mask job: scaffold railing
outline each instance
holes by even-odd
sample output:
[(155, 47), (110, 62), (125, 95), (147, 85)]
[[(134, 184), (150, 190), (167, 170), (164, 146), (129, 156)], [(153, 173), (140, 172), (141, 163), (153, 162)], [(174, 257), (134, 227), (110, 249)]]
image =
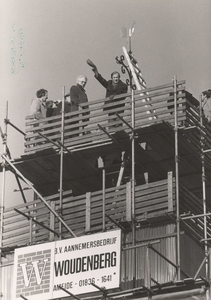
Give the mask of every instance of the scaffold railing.
[[(108, 142), (110, 140), (106, 134), (101, 130), (99, 130), (98, 124), (106, 129), (110, 133), (123, 130), (130, 133), (130, 128), (120, 119), (110, 122), (108, 122), (108, 113), (116, 113), (116, 109), (112, 108), (111, 104), (105, 104), (110, 99), (100, 99), (89, 102), (89, 108), (82, 109), (77, 112), (66, 113), (64, 122), (65, 126), (64, 139), (64, 145), (72, 151), (76, 151), (84, 147), (89, 147)], [(173, 88), (171, 83), (153, 88), (146, 89), (147, 97), (150, 97), (150, 103), (156, 111), (156, 119), (151, 120), (147, 112), (149, 109), (143, 101), (146, 97), (146, 95), (141, 94), (137, 91), (134, 92), (136, 128), (150, 125), (165, 121), (172, 123), (174, 122), (173, 111), (171, 107), (171, 103), (173, 100)], [(55, 116), (36, 121), (33, 117), (29, 116), (26, 119), (25, 152), (30, 153), (51, 147), (60, 149), (59, 144), (57, 147), (40, 135), (39, 132), (55, 142), (60, 141), (61, 134), (60, 130), (61, 126), (61, 116)], [(114, 97), (120, 105), (124, 105), (123, 111), (120, 115), (127, 123), (131, 125), (131, 93), (119, 95)], [(178, 96), (179, 114), (178, 118), (180, 122), (185, 121), (186, 117), (186, 96), (184, 88), (184, 81), (178, 82), (178, 89), (182, 93)], [(105, 112), (102, 108), (102, 102), (105, 102), (104, 108), (108, 108)], [(123, 100), (118, 100), (118, 98), (126, 98)], [(87, 113), (87, 115), (82, 114)]]

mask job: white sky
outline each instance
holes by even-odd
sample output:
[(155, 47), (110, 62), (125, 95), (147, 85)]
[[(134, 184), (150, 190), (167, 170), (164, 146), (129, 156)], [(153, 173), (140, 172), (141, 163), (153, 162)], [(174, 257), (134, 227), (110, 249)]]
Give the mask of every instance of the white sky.
[[(49, 89), (49, 99), (55, 100), (62, 97), (62, 89), (64, 85), (67, 94), (71, 85), (75, 83), (76, 75), (83, 74), (88, 77), (88, 83), (86, 89), (89, 101), (105, 97), (105, 89), (94, 79), (92, 69), (85, 63), (88, 57), (97, 65), (100, 72), (105, 78), (109, 78), (112, 71), (116, 70), (120, 71), (120, 66), (116, 64), (115, 57), (122, 55), (122, 46), (128, 47), (127, 39), (120, 36), (121, 27), (126, 26), (128, 30), (135, 20), (135, 31), (132, 37), (132, 49), (141, 69), (148, 87), (151, 87), (171, 82), (175, 74), (178, 80), (186, 80), (186, 89), (199, 99), (201, 92), (211, 87), (211, 0), (33, 0), (0, 0), (0, 35), (1, 39), (0, 54), (1, 63), (0, 72), (0, 126), (4, 131), (4, 122), (7, 100), (9, 108), (9, 120), (19, 128), (24, 131), (25, 116), (29, 114), (29, 105), (37, 90), (41, 88)], [(24, 141), (22, 135), (8, 125), (8, 143), (13, 159), (24, 153)], [(17, 192), (5, 202), (15, 204)], [(10, 179), (10, 189), (17, 188), (17, 184)], [(122, 75), (122, 81), (126, 79), (126, 75)], [(1, 142), (0, 149), (3, 152), (3, 146)]]

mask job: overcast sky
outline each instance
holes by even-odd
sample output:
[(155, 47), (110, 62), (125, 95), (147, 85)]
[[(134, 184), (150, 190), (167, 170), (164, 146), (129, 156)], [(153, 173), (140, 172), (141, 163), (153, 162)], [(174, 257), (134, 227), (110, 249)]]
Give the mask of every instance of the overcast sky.
[[(0, 0), (0, 35), (1, 39), (0, 54), (1, 63), (0, 100), (0, 125), (4, 131), (4, 122), (7, 100), (9, 108), (9, 120), (24, 132), (25, 116), (29, 114), (29, 108), (31, 100), (39, 88), (46, 88), (49, 92), (49, 98), (54, 100), (61, 99), (63, 85), (68, 94), (71, 85), (75, 83), (77, 75), (84, 74), (89, 78), (86, 88), (89, 101), (105, 97), (105, 89), (94, 79), (92, 69), (85, 63), (88, 57), (98, 66), (99, 71), (104, 77), (109, 79), (112, 71), (116, 70), (120, 71), (120, 66), (116, 64), (115, 57), (123, 54), (122, 47), (128, 48), (127, 38), (121, 37), (121, 29), (125, 26), (128, 30), (135, 20), (135, 29), (132, 39), (132, 50), (137, 60), (148, 87), (170, 83), (175, 74), (178, 80), (186, 80), (186, 89), (199, 99), (201, 92), (211, 87), (211, 0), (33, 0)], [(8, 144), (13, 158), (19, 157), (24, 152), (23, 137), (12, 128), (8, 126)], [(122, 81), (126, 79), (125, 75), (122, 75)], [(3, 152), (2, 142), (0, 148)]]

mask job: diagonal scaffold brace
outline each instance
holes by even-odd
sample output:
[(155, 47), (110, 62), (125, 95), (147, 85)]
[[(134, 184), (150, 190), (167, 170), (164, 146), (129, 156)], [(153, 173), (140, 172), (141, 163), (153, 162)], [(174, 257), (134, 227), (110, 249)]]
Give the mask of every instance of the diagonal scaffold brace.
[(126, 121), (124, 121), (126, 120), (122, 117), (117, 113), (116, 112), (116, 116), (123, 122), (133, 131), (134, 130), (132, 126)]
[(72, 236), (76, 237), (75, 233), (72, 231), (66, 223), (59, 215), (48, 203), (44, 198), (35, 188), (21, 173), (13, 164), (3, 153), (1, 153), (1, 157), (9, 164), (16, 173), (17, 174), (22, 178), (29, 187), (36, 193), (39, 198), (45, 205), (53, 214), (63, 225), (68, 231), (69, 232), (70, 232)]
[(118, 227), (124, 232), (126, 232), (125, 228), (120, 224), (114, 220), (114, 219), (109, 216), (110, 215), (105, 214), (106, 217)]
[(55, 142), (50, 138), (43, 134), (39, 131), (37, 131), (40, 136), (41, 136), (50, 142), (54, 145), (59, 148), (60, 147), (61, 147), (66, 151), (69, 153), (71, 152), (58, 140), (59, 141)]
[(106, 129), (99, 124), (97, 124), (98, 126), (104, 133), (108, 135), (108, 137), (112, 139), (115, 143), (120, 144)]
[[(148, 245), (148, 249), (149, 248), (157, 254), (167, 262), (171, 265), (177, 270), (178, 269), (178, 265), (175, 264), (170, 260), (162, 254), (157, 250), (149, 243)], [(182, 274), (184, 274), (187, 278), (191, 278), (189, 277), (191, 276), (182, 270), (180, 270)]]
[(20, 295), (21, 298), (25, 300), (28, 300), (28, 298), (27, 298), (22, 295)]
[(64, 288), (61, 286), (59, 286), (60, 289), (67, 293), (67, 294), (71, 296), (77, 300), (82, 300), (80, 298), (68, 291)]
[(40, 222), (35, 219), (36, 218), (30, 215), (27, 215), (19, 210), (15, 208), (13, 209), (18, 213), (22, 215), (29, 220), (31, 219), (33, 222), (46, 229), (57, 235), (57, 237), (60, 237), (61, 235), (62, 234), (58, 233), (47, 226), (42, 223), (44, 222)]
[(107, 300), (111, 300), (113, 299), (109, 297), (108, 294), (108, 289), (107, 291), (105, 287), (100, 287), (95, 284), (96, 283), (91, 283), (91, 285), (92, 285), (96, 288), (101, 292), (102, 292), (102, 298), (100, 299), (104, 300), (109, 299)]
[(9, 119), (4, 119), (5, 124), (8, 124), (19, 132), (23, 135), (25, 136), (26, 134), (20, 129), (12, 123), (11, 123)]

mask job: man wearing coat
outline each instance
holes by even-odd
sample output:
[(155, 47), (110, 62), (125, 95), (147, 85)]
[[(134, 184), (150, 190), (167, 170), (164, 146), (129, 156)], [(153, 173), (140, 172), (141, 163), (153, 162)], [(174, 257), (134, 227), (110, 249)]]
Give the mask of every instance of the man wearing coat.
[(108, 116), (116, 116), (108, 119), (110, 120), (108, 121), (117, 121), (118, 119), (115, 114), (117, 113), (120, 114), (124, 112), (123, 106), (124, 108), (125, 104), (124, 103), (118, 104), (118, 102), (123, 100), (126, 98), (124, 97), (119, 98), (114, 100), (114, 96), (126, 93), (128, 88), (127, 85), (120, 80), (120, 76), (119, 72), (115, 71), (111, 73), (111, 79), (109, 80), (104, 79), (98, 71), (97, 68), (92, 69), (95, 74), (95, 78), (105, 87), (106, 91), (106, 96), (110, 99), (103, 104), (105, 104), (104, 111), (113, 109), (112, 110), (114, 111), (108, 113)]
[[(81, 104), (86, 103), (88, 103), (88, 98), (84, 88), (85, 88), (87, 81), (87, 77), (83, 75), (79, 75), (76, 80), (77, 82), (77, 84), (72, 86), (70, 89), (70, 100), (71, 98), (70, 107), (70, 111), (73, 112), (78, 111), (80, 107), (82, 109), (82, 116), (89, 115), (89, 112), (83, 112), (83, 110), (87, 109), (88, 108), (88, 104), (87, 106), (81, 106)], [(83, 119), (82, 122), (86, 122), (90, 119), (88, 117), (87, 119)], [(73, 117), (78, 117), (78, 115), (76, 115), (71, 117), (75, 118)], [(82, 126), (83, 129), (86, 126)], [(73, 123), (78, 123), (78, 121)]]

